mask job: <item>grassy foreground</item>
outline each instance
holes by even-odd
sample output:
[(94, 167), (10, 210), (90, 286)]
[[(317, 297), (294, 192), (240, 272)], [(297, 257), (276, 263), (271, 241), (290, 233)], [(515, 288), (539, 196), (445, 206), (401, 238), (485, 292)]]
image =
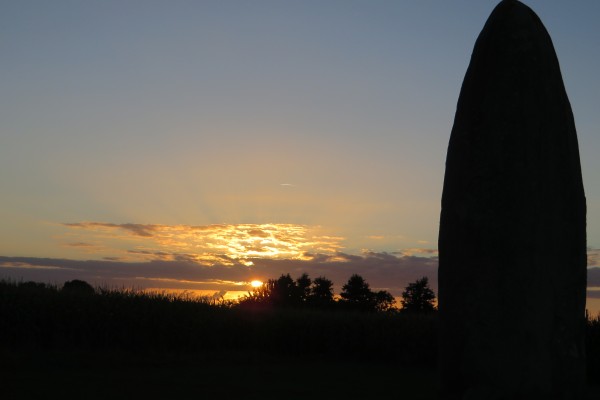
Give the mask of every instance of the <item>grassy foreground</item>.
[[(436, 399), (437, 324), (435, 314), (413, 315), (386, 312), (376, 313), (306, 309), (249, 309), (226, 303), (212, 303), (205, 300), (165, 294), (146, 294), (128, 290), (99, 290), (97, 294), (67, 293), (48, 285), (0, 281), (0, 370), (3, 398), (42, 398), (51, 393), (58, 398), (203, 398), (217, 395), (224, 398), (271, 399), (329, 399), (393, 397), (400, 399)], [(591, 318), (587, 324), (588, 380), (593, 385), (600, 383), (600, 318)], [(592, 398), (600, 398), (596, 391)]]
[(52, 287), (0, 283), (0, 349), (25, 350), (35, 353), (80, 351), (103, 352), (123, 352), (133, 357), (164, 354), (185, 356), (210, 354), (258, 352), (278, 357), (303, 357), (328, 358), (344, 361), (372, 361), (413, 366), (433, 366), (436, 358), (436, 315), (400, 315), (396, 313), (366, 313), (349, 311), (289, 308), (244, 308), (229, 304), (212, 304), (206, 301), (180, 296), (157, 294), (152, 295), (126, 290), (101, 291), (97, 294), (64, 293)]
[(272, 357), (250, 353), (217, 357), (200, 357), (196, 359), (150, 360), (145, 362), (124, 360), (118, 355), (89, 357), (88, 361), (76, 360), (81, 353), (66, 363), (64, 353), (58, 356), (62, 361), (58, 363), (50, 359), (41, 361), (36, 357), (36, 365), (18, 366), (2, 372), (4, 382), (2, 391), (6, 398), (42, 398), (50, 392), (58, 398), (87, 399), (187, 398), (266, 399), (339, 399), (366, 398), (436, 399), (435, 377), (426, 369), (401, 369), (393, 365), (370, 362), (342, 362), (331, 360), (311, 360), (285, 357)]
[(423, 399), (435, 398), (436, 321), (433, 315), (402, 316), (391, 313), (367, 313), (335, 310), (246, 308), (227, 303), (212, 303), (205, 300), (166, 294), (146, 294), (129, 290), (98, 290), (97, 294), (67, 293), (52, 286), (0, 281), (0, 365), (4, 398), (41, 398), (50, 393), (61, 398), (202, 398), (217, 395), (224, 398), (273, 399), (307, 399), (369, 398), (393, 395), (398, 398)]

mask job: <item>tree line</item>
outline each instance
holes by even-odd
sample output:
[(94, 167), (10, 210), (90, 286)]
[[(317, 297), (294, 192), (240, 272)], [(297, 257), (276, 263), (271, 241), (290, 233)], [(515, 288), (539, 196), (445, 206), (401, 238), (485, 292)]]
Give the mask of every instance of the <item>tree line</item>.
[(398, 310), (394, 296), (386, 290), (373, 291), (367, 281), (361, 276), (354, 273), (343, 286), (339, 296), (335, 296), (332, 281), (322, 276), (311, 279), (308, 274), (304, 273), (294, 280), (289, 274), (283, 274), (277, 279), (270, 279), (261, 286), (250, 292), (239, 301), (239, 306), (248, 308), (275, 307), (300, 307), (326, 309), (334, 308), (370, 312), (389, 312), (394, 311), (426, 313), (435, 311), (435, 294), (429, 287), (428, 278), (424, 277), (408, 285), (402, 294), (401, 303), (402, 307)]
[[(435, 293), (429, 288), (428, 277), (423, 277), (408, 285), (403, 292), (400, 300), (401, 308), (396, 307), (396, 300), (391, 293), (385, 290), (373, 291), (367, 281), (361, 276), (354, 273), (343, 286), (340, 295), (335, 297), (332, 281), (322, 276), (312, 279), (305, 272), (294, 280), (289, 273), (281, 275), (278, 279), (270, 279), (262, 285), (241, 298), (238, 302), (230, 305), (245, 308), (303, 308), (326, 309), (340, 309), (370, 312), (390, 312), (394, 311), (424, 313), (435, 311)], [(97, 291), (87, 282), (79, 280), (72, 280), (65, 283), (60, 291), (65, 294), (74, 295), (91, 295)], [(19, 285), (24, 289), (47, 289), (44, 283), (26, 282)]]

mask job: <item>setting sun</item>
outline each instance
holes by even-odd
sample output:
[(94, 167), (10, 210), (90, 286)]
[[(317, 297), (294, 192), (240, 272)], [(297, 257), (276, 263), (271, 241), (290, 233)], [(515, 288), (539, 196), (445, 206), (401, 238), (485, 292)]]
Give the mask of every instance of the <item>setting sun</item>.
[(255, 288), (257, 288), (263, 285), (263, 282), (258, 280), (255, 280), (251, 281), (250, 285)]

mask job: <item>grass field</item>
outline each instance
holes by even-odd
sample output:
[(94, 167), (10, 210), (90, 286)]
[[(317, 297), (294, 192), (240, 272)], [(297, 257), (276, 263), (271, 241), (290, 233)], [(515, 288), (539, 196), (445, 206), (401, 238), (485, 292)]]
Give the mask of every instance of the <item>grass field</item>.
[[(399, 399), (436, 399), (437, 320), (435, 314), (370, 313), (335, 310), (295, 309), (244, 309), (231, 304), (215, 304), (179, 296), (155, 294), (151, 295), (125, 290), (105, 290), (93, 295), (66, 293), (51, 286), (0, 281), (0, 375), (3, 399), (38, 399), (46, 397), (79, 399), (184, 398), (305, 399), (342, 399), (391, 397)], [(588, 377), (590, 384), (590, 399), (600, 399), (600, 379), (600, 318), (591, 318), (587, 325)]]

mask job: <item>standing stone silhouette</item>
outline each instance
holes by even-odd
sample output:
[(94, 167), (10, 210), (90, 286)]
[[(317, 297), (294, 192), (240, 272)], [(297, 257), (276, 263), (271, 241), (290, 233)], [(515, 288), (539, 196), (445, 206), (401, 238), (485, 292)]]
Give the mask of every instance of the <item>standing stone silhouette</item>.
[(495, 8), (477, 39), (461, 91), (447, 153), (439, 236), (440, 386), (442, 399), (508, 400), (529, 399), (576, 399), (581, 397), (585, 382), (584, 338), (586, 283), (586, 207), (574, 120), (551, 39), (539, 18), (530, 8), (515, 0), (503, 0)]

